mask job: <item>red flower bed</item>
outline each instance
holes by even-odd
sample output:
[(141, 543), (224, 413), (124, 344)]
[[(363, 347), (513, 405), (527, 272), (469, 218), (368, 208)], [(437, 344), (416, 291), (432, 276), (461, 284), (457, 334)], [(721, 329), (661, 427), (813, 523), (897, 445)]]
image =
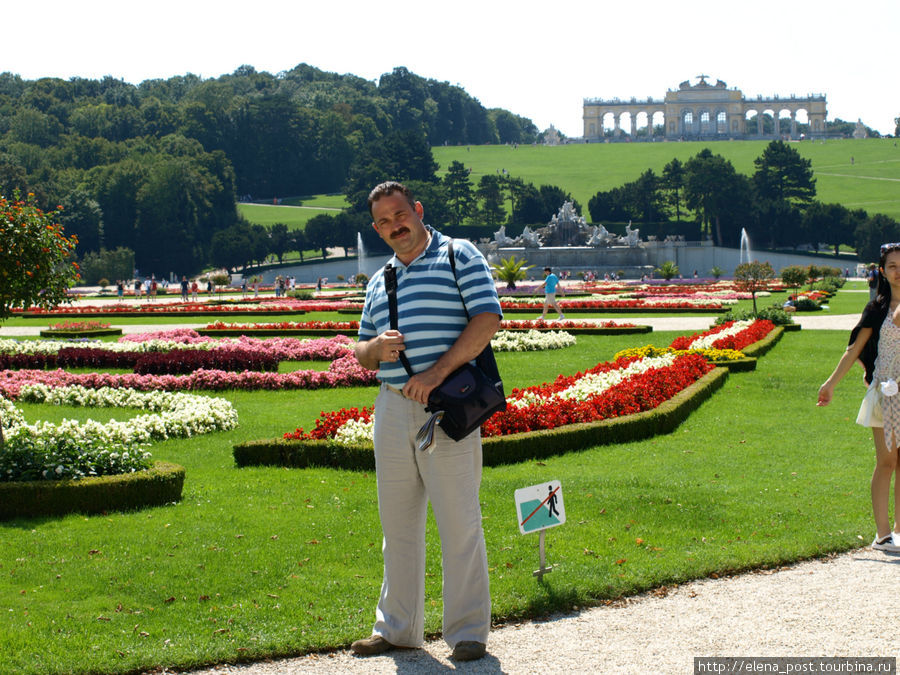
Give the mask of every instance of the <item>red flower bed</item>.
[(365, 422), (371, 421), (374, 411), (374, 407), (355, 408), (348, 409), (344, 408), (338, 411), (327, 412), (323, 411), (315, 421), (314, 429), (306, 434), (302, 428), (298, 428), (293, 432), (286, 432), (283, 437), (287, 440), (326, 440), (334, 437), (340, 427), (350, 420), (357, 420)]
[[(678, 358), (670, 367), (654, 369), (630, 377), (608, 390), (580, 401), (572, 399), (553, 399), (552, 403), (540, 403), (522, 407), (511, 406), (505, 411), (495, 414), (482, 426), (483, 436), (498, 436), (553, 428), (570, 424), (592, 422), (653, 409), (709, 372), (714, 366), (698, 355), (686, 355)], [(545, 397), (552, 393), (568, 388), (580, 375), (567, 377), (561, 376), (552, 384), (529, 388)], [(596, 373), (624, 368), (635, 359), (631, 357), (625, 357), (614, 362), (603, 363), (585, 372)]]
[(290, 321), (270, 323), (236, 324), (228, 324), (218, 321), (206, 326), (206, 330), (358, 330), (360, 321), (322, 321), (290, 322)]
[[(712, 344), (713, 349), (731, 349), (739, 351), (751, 344), (760, 340), (770, 333), (776, 327), (770, 320), (757, 320), (741, 332), (731, 336), (726, 336)], [(685, 350), (690, 349), (693, 342), (701, 337), (713, 335), (726, 330), (736, 322), (730, 321), (714, 327), (702, 333), (696, 333), (690, 336), (682, 336), (677, 338), (670, 344), (670, 348), (677, 350)]]

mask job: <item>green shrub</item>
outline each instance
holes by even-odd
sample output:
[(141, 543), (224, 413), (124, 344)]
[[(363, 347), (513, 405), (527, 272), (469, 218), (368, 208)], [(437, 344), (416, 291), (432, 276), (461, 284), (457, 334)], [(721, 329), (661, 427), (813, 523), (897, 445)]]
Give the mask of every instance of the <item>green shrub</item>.
[(310, 300), (314, 299), (314, 295), (312, 290), (306, 289), (294, 289), (286, 292), (287, 297), (295, 298), (302, 300)]
[(179, 465), (157, 461), (147, 470), (126, 474), (83, 478), (76, 480), (14, 482), (0, 483), (0, 520), (63, 515), (69, 513), (91, 514), (108, 512), (133, 510), (181, 501), (185, 470)]
[(781, 270), (781, 278), (784, 285), (791, 287), (801, 287), (807, 280), (809, 278), (807, 268), (797, 265), (792, 265), (786, 267)]
[(819, 311), (822, 309), (820, 304), (813, 300), (805, 297), (801, 297), (797, 299), (795, 304), (797, 311)]
[(720, 325), (729, 321), (735, 321), (753, 319), (755, 318), (772, 321), (776, 326), (783, 326), (795, 323), (790, 313), (786, 312), (778, 305), (771, 305), (773, 306), (761, 308), (755, 316), (751, 308), (743, 309), (734, 309), (721, 315), (716, 319), (715, 324)]

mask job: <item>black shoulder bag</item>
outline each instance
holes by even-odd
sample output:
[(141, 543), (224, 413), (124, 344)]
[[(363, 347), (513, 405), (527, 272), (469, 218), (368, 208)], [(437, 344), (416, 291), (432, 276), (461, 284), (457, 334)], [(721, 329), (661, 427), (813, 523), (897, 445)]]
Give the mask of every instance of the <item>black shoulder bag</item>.
[[(474, 365), (467, 362), (455, 370), (437, 387), (431, 392), (425, 411), (433, 414), (419, 431), (416, 438), (418, 450), (433, 449), (435, 423), (439, 425), (451, 439), (459, 441), (477, 429), (495, 413), (506, 409), (507, 405), (502, 383), (493, 352), (489, 343), (476, 358)], [(397, 290), (396, 269), (389, 262), (384, 270), (385, 287), (388, 298), (390, 327), (398, 331)], [(467, 318), (470, 318), (456, 278), (455, 258), (452, 240), (448, 244), (449, 261)], [(409, 360), (401, 350), (398, 357), (410, 377), (414, 375)]]

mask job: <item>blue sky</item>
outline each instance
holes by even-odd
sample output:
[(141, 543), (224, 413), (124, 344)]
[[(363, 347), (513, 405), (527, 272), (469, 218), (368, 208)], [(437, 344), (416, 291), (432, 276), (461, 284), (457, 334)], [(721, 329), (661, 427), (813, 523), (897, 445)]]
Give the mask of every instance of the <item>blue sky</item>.
[(569, 136), (581, 136), (583, 98), (659, 98), (682, 81), (704, 73), (752, 96), (825, 93), (829, 118), (858, 119), (883, 133), (893, 133), (900, 106), (895, 45), (900, 27), (899, 0), (820, 1), (815, 3), (679, 2), (651, 0), (615, 4), (588, 0), (558, 0), (546, 3), (457, 0), (451, 3), (399, 0), (386, 4), (348, 0), (306, 2), (162, 0), (116, 0), (32, 0), (14, 14), (8, 12), (0, 48), (0, 69), (32, 80), (43, 76), (100, 78), (108, 74), (132, 82), (192, 73), (208, 78), (231, 72), (244, 63), (274, 74), (303, 62), (325, 70), (356, 75), (373, 80), (401, 64), (421, 76), (460, 85), (487, 107), (502, 107), (532, 119), (541, 130), (552, 124)]

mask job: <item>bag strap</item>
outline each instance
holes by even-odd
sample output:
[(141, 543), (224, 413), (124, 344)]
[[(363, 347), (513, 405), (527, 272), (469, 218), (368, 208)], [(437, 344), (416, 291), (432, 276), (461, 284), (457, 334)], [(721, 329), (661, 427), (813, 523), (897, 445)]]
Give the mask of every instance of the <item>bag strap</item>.
[[(397, 282), (396, 270), (389, 261), (384, 268), (385, 290), (388, 298), (389, 316), (390, 329), (398, 330)], [(411, 378), (414, 374), (410, 362), (404, 351), (400, 349), (398, 356), (401, 363)]]

